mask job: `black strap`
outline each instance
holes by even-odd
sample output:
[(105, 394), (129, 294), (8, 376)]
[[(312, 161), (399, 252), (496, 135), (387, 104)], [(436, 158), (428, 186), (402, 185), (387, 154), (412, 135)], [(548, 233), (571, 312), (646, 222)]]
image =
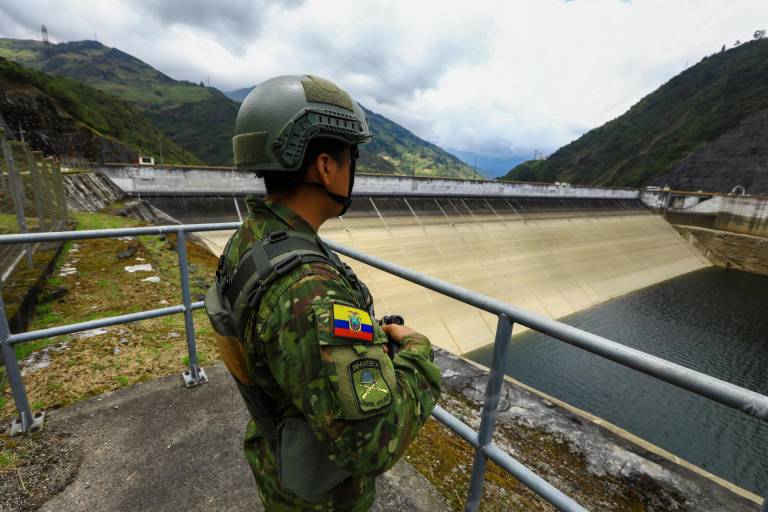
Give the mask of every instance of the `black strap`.
[(275, 421), (276, 415), (271, 404), (271, 400), (258, 385), (246, 385), (241, 383), (238, 379), (233, 377), (233, 379), (237, 385), (240, 392), (251, 415), (261, 427), (265, 435), (270, 442), (274, 443), (276, 439), (276, 425)]
[[(314, 261), (329, 262), (328, 254), (317, 238), (296, 232), (278, 231), (270, 234), (252, 246), (243, 254), (232, 276), (226, 276), (223, 286), (224, 295), (227, 299), (231, 310), (235, 308), (235, 301), (248, 282), (256, 273), (258, 276), (259, 290), (253, 290), (249, 296), (249, 303), (253, 307), (257, 301), (255, 296), (260, 296), (265, 292), (273, 278), (281, 276), (292, 270), (298, 265)], [(291, 256), (280, 259), (284, 255), (292, 252)]]

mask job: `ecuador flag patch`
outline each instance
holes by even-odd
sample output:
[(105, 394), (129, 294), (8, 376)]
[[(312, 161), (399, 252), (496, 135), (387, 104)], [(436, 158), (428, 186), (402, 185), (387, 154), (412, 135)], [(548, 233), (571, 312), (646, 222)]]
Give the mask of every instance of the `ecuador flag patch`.
[(374, 330), (372, 321), (370, 315), (364, 310), (339, 304), (333, 304), (333, 335), (337, 337), (347, 338), (365, 341), (373, 341)]

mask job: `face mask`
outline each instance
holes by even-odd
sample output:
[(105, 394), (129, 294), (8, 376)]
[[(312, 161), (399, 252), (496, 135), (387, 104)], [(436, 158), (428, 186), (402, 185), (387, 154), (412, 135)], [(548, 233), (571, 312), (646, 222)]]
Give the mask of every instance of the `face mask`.
[(356, 161), (359, 157), (359, 151), (356, 145), (350, 146), (350, 175), (347, 196), (342, 196), (328, 190), (319, 183), (309, 182), (305, 182), (305, 184), (317, 186), (321, 187), (332, 200), (343, 206), (338, 216), (343, 216), (348, 210), (352, 201), (352, 193), (356, 170)]

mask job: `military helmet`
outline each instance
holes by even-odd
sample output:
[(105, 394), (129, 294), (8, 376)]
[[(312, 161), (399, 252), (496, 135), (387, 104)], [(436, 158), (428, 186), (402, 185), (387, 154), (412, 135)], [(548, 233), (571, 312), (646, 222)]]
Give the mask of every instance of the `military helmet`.
[(309, 141), (317, 137), (333, 138), (351, 145), (370, 142), (371, 136), (363, 108), (351, 98), (349, 94), (328, 80), (308, 75), (287, 75), (272, 78), (255, 87), (241, 104), (237, 117), (233, 140), (234, 162), (238, 170), (262, 172), (267, 171), (297, 171), (301, 166)]

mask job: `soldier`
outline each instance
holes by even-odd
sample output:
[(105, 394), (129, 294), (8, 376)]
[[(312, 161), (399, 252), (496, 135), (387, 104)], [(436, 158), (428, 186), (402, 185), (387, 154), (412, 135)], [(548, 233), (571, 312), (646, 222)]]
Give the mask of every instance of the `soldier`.
[[(256, 87), (240, 106), (233, 143), (236, 169), (254, 171), (264, 178), (267, 200), (248, 199), (250, 213), (239, 230), (232, 236), (220, 260), (216, 284), (206, 293), (206, 309), (215, 329), (221, 355), (236, 382), (252, 417), (246, 429), (244, 448), (266, 511), (366, 511), (374, 501), (375, 477), (392, 467), (428, 418), (440, 395), (440, 376), (428, 338), (403, 325), (377, 325), (369, 289), (320, 240), (316, 233), (325, 220), (345, 214), (350, 204), (359, 145), (372, 140), (363, 110), (347, 93), (328, 81), (312, 76), (278, 76)], [(388, 338), (399, 347), (395, 355), (386, 351)]]

